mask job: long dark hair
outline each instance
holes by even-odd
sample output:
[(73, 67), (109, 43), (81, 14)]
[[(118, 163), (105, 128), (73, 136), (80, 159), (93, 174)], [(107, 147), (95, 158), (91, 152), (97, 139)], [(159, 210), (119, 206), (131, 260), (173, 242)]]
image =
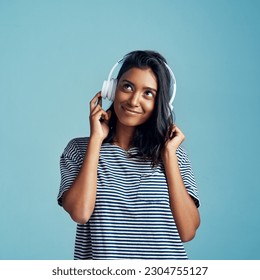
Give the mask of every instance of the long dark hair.
[[(171, 76), (168, 69), (165, 65), (166, 61), (164, 57), (157, 52), (153, 51), (134, 51), (129, 53), (124, 57), (122, 66), (118, 74), (117, 79), (118, 81), (125, 72), (134, 67), (142, 69), (150, 68), (156, 76), (158, 87), (155, 103), (155, 107), (151, 116), (147, 121), (136, 128), (132, 143), (134, 147), (138, 148), (138, 153), (131, 156), (137, 156), (142, 158), (145, 160), (151, 160), (153, 166), (157, 165), (161, 159), (161, 152), (164, 146), (169, 129), (173, 123), (173, 116), (168, 112), (171, 112), (169, 104), (171, 96)], [(113, 102), (109, 109), (111, 112), (111, 117), (109, 123), (110, 130), (108, 135), (104, 142), (108, 143), (112, 143), (115, 135), (117, 118), (114, 110), (114, 106)]]

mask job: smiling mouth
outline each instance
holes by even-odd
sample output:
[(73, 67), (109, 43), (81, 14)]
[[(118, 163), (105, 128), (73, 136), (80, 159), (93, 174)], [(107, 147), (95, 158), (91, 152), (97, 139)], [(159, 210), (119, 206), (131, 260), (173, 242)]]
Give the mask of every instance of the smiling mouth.
[(125, 111), (131, 114), (141, 114), (141, 112), (139, 112), (132, 110), (129, 108), (122, 106), (122, 107), (124, 110)]

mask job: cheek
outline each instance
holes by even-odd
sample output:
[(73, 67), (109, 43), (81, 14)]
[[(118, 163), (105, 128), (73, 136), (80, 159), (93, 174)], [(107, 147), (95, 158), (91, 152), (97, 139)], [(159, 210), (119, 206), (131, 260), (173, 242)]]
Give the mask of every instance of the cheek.
[(146, 113), (151, 114), (152, 114), (153, 110), (154, 112), (155, 107), (155, 103), (153, 102), (147, 102), (149, 103), (145, 103), (145, 105), (143, 107)]
[(121, 108), (120, 102), (116, 97), (113, 103), (113, 108), (116, 116), (117, 118), (119, 113), (120, 115), (120, 106)]
[(117, 97), (115, 97), (114, 102), (114, 108), (116, 108), (120, 106), (121, 100)]
[(117, 107), (123, 100), (122, 99), (122, 94), (119, 93), (121, 92), (116, 91), (115, 94), (114, 103)]

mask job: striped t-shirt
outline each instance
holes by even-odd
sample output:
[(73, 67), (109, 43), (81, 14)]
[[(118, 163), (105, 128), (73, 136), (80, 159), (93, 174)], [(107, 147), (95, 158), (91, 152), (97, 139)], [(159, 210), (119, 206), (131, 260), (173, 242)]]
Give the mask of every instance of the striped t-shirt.
[[(131, 148), (128, 152), (118, 146), (108, 143), (103, 143), (101, 147), (97, 175), (97, 191), (95, 209), (87, 224), (78, 224), (77, 228), (74, 255), (74, 259), (187, 259), (187, 255), (181, 240), (170, 208), (167, 184), (164, 169), (162, 163), (152, 169), (151, 162), (128, 156), (137, 152), (137, 148)], [(62, 206), (62, 194), (69, 189), (79, 172), (83, 162), (88, 142), (88, 137), (71, 139), (60, 158), (61, 179), (60, 190), (58, 196), (58, 203)], [(183, 148), (179, 146), (177, 154), (180, 171), (186, 188), (198, 208), (199, 202), (196, 185), (190, 162)]]

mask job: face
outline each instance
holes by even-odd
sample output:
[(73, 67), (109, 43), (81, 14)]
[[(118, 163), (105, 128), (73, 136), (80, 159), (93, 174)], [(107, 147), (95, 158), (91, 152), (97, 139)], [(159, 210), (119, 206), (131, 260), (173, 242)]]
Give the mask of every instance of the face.
[(121, 124), (125, 126), (131, 126), (131, 127), (140, 125), (146, 122), (151, 116), (155, 106), (155, 100), (157, 92), (157, 80), (155, 75), (150, 68), (144, 69), (132, 68), (123, 74), (118, 82), (116, 91), (115, 96), (114, 104), (114, 108), (118, 121)]

